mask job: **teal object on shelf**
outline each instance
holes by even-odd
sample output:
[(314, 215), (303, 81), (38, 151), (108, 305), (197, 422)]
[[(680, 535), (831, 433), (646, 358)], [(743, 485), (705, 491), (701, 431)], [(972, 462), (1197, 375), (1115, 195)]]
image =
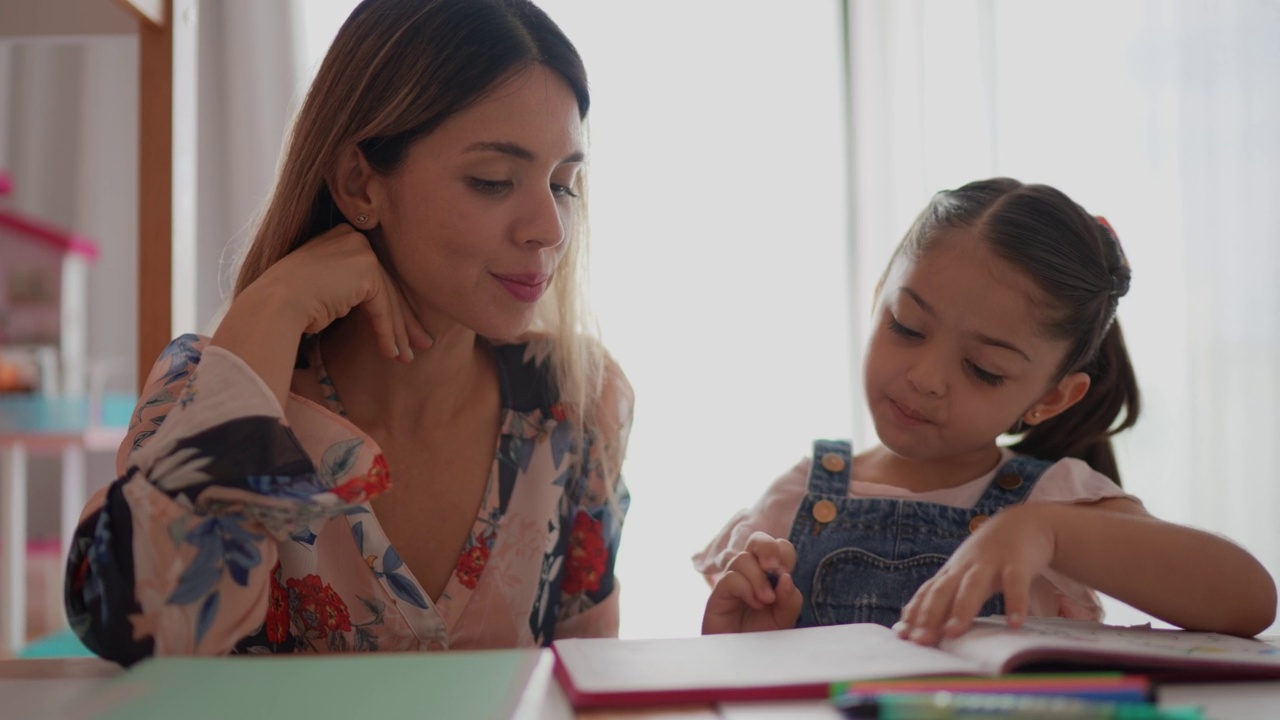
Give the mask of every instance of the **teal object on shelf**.
[(84, 657), (95, 657), (94, 653), (88, 649), (69, 628), (36, 640), (23, 647), (18, 653), (18, 657), (22, 659)]
[(19, 432), (37, 434), (71, 434), (83, 432), (90, 426), (127, 428), (137, 399), (135, 395), (124, 393), (109, 393), (102, 396), (96, 407), (92, 407), (90, 398), (84, 396), (68, 397), (52, 397), (36, 394), (0, 394), (0, 432)]

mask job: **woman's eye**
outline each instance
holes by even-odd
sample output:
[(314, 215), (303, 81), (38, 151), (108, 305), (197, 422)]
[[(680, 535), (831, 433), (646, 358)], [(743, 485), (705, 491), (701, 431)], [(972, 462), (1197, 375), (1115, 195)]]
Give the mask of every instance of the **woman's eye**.
[(1004, 381), (1004, 377), (987, 371), (971, 361), (967, 363), (972, 373), (979, 381), (984, 383), (993, 387), (999, 387)]
[(512, 187), (511, 181), (491, 180), (476, 177), (472, 177), (467, 181), (471, 187), (482, 194), (491, 195), (497, 195), (507, 191)]
[(552, 183), (550, 187), (554, 195), (558, 197), (578, 198), (578, 194), (574, 192), (569, 186)]
[(901, 324), (896, 318), (891, 315), (889, 317), (889, 327), (892, 332), (906, 338), (915, 339), (923, 338), (922, 334)]

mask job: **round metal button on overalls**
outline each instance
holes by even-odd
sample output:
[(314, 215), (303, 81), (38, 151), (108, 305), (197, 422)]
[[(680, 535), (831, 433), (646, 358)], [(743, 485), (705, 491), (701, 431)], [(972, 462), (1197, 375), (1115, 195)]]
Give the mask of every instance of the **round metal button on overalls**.
[(1002, 489), (1011, 490), (1017, 488), (1023, 483), (1021, 476), (1013, 472), (1008, 472), (1000, 475), (997, 479), (997, 483)]
[(831, 500), (823, 499), (815, 503), (813, 507), (812, 514), (816, 521), (823, 524), (828, 523), (835, 519), (837, 513), (837, 509), (835, 505)]
[(986, 515), (982, 515), (980, 514), (971, 519), (969, 525), (969, 529), (971, 533), (976, 531), (990, 518)]
[(820, 460), (822, 465), (828, 472), (841, 472), (845, 467), (845, 460), (839, 453), (825, 453)]

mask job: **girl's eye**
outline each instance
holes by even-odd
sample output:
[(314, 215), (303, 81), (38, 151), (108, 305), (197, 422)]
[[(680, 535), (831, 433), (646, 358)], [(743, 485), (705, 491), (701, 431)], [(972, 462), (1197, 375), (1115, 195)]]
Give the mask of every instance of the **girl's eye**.
[(552, 183), (550, 187), (554, 195), (558, 197), (578, 198), (578, 194), (574, 192), (569, 186)]
[(512, 187), (511, 181), (491, 180), (475, 177), (468, 178), (469, 185), (476, 191), (486, 195), (497, 195), (507, 191)]
[(987, 371), (970, 361), (967, 361), (970, 370), (979, 381), (993, 387), (999, 387), (1004, 381), (1004, 377)]
[(889, 327), (891, 331), (905, 338), (914, 339), (919, 339), (923, 337), (922, 334), (901, 324), (896, 318), (891, 315), (889, 317)]

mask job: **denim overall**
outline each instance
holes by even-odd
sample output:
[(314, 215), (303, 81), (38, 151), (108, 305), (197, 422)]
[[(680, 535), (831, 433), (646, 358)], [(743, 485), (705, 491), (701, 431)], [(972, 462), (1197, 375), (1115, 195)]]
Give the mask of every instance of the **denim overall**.
[[(1050, 462), (1017, 456), (1002, 466), (973, 508), (959, 508), (924, 501), (849, 497), (851, 446), (847, 441), (816, 440), (807, 491), (796, 516), (789, 539), (796, 547), (797, 561), (792, 577), (806, 600), (796, 627), (867, 622), (890, 626), (900, 619), (901, 610), (924, 582), (931, 578), (979, 525), (1001, 508), (1023, 502)], [(980, 615), (1004, 614), (1003, 596), (998, 593), (981, 608)]]

